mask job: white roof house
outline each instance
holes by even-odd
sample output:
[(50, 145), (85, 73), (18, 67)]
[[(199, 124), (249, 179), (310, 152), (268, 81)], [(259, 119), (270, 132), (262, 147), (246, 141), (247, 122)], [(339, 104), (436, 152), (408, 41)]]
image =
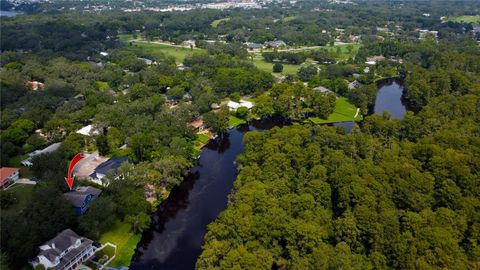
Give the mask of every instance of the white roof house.
[(83, 127), (75, 132), (77, 133), (85, 136), (98, 135), (99, 135), (99, 131), (95, 129), (94, 130), (92, 125), (88, 125), (84, 127)]
[(247, 107), (245, 108), (250, 109), (254, 106), (252, 102), (247, 101), (243, 100), (240, 100), (240, 103), (234, 101), (230, 101), (227, 103), (227, 107), (232, 111), (236, 111), (238, 108), (243, 107)]
[(249, 109), (253, 108), (253, 106), (254, 106), (252, 102), (247, 101), (243, 100), (240, 100), (240, 107), (245, 107)]

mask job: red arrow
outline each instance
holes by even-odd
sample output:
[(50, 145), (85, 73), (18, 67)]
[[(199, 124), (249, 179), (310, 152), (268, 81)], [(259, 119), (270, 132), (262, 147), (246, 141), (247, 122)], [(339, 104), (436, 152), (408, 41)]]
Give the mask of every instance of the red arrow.
[(67, 177), (65, 179), (71, 191), (73, 184), (74, 179), (72, 176), (73, 169), (78, 162), (82, 159), (84, 158), (84, 157), (83, 153), (79, 153), (75, 155), (71, 161), (70, 164)]

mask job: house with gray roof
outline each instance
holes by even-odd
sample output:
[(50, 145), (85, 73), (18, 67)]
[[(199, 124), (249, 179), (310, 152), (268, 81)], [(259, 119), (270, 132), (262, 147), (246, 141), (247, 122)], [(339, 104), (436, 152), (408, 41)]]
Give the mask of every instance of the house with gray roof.
[(64, 193), (64, 197), (71, 203), (75, 210), (75, 213), (79, 216), (84, 214), (87, 209), (90, 202), (98, 197), (102, 191), (99, 189), (89, 186), (81, 186), (83, 187), (78, 187), (74, 190), (66, 193)]
[(316, 92), (318, 92), (326, 94), (335, 94), (334, 92), (327, 88), (322, 86), (319, 86), (312, 89)]
[(46, 242), (39, 247), (40, 251), (36, 257), (30, 262), (33, 268), (37, 267), (39, 265), (43, 265), (44, 269), (67, 270), (71, 270), (75, 269), (94, 254), (95, 250), (92, 240), (80, 236), (70, 229), (65, 229), (54, 237), (54, 238)]
[(269, 41), (265, 42), (265, 46), (268, 48), (275, 48), (286, 47), (287, 45), (284, 41), (280, 40), (277, 40), (273, 41)]
[(363, 84), (356, 80), (353, 81), (348, 84), (348, 89), (352, 89), (362, 86)]
[(32, 161), (34, 157), (42, 155), (51, 153), (55, 151), (60, 147), (61, 143), (55, 143), (41, 150), (37, 150), (27, 155), (30, 157), (20, 162), (23, 166), (27, 166), (29, 167), (33, 165)]

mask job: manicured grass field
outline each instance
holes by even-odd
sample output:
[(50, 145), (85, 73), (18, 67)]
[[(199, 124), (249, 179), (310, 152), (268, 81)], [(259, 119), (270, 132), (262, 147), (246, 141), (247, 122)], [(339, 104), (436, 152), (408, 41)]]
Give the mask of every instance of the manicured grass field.
[(228, 17), (226, 18), (224, 18), (215, 20), (210, 24), (211, 26), (217, 28), (220, 23), (225, 21), (229, 21), (231, 19)]
[(186, 56), (195, 53), (206, 53), (206, 51), (202, 49), (196, 48), (194, 49), (178, 47), (172, 45), (161, 43), (156, 43), (145, 41), (137, 41), (133, 42), (133, 46), (128, 46), (124, 48), (133, 50), (137, 49), (149, 54), (155, 57), (162, 58), (163, 54), (175, 57), (176, 62), (183, 62)]
[(230, 127), (235, 127), (240, 125), (243, 124), (247, 123), (247, 121), (243, 119), (238, 118), (234, 116), (229, 116), (229, 120), (228, 125)]
[(108, 232), (102, 235), (99, 242), (103, 244), (109, 242), (117, 245), (117, 253), (115, 259), (108, 265), (113, 267), (118, 266), (129, 266), (136, 247), (141, 238), (141, 234), (135, 234), (130, 231), (131, 225), (117, 221), (116, 220), (115, 226)]
[(311, 117), (308, 119), (314, 123), (318, 124), (338, 122), (359, 121), (363, 117), (359, 114), (356, 118), (354, 117), (357, 111), (356, 107), (348, 101), (348, 99), (344, 97), (336, 98), (336, 105), (333, 113), (327, 119), (323, 119), (316, 117)]
[(7, 209), (2, 210), (4, 215), (16, 215), (26, 207), (29, 201), (32, 194), (33, 188), (34, 190), (35, 185), (19, 184), (14, 184), (14, 185), (10, 187), (5, 191), (0, 191), (3, 192), (9, 192), (13, 193), (13, 194), (16, 199), (16, 203), (12, 205)]
[(480, 24), (480, 15), (464, 15), (466, 16), (461, 16), (453, 17), (445, 19), (445, 21), (448, 21), (460, 23), (467, 23)]

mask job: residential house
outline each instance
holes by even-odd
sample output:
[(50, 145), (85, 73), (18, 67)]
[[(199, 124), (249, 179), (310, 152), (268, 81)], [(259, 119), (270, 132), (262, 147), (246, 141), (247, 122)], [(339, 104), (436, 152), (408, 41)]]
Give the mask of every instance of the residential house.
[(258, 43), (247, 42), (243, 44), (247, 47), (248, 50), (253, 51), (260, 51), (264, 47), (263, 45)]
[(67, 270), (71, 270), (75, 269), (92, 256), (95, 251), (92, 240), (80, 236), (70, 229), (65, 229), (54, 237), (54, 238), (46, 242), (39, 247), (40, 251), (36, 257), (29, 263), (35, 268), (39, 265), (43, 265), (44, 269)]
[(280, 40), (275, 40), (277, 41), (269, 41), (265, 42), (265, 47), (270, 48), (275, 48), (286, 47), (287, 45), (284, 41)]
[(156, 64), (156, 62), (150, 59), (146, 58), (138, 58), (138, 59), (143, 61), (146, 65), (149, 65)]
[(419, 34), (419, 38), (420, 40), (424, 39), (428, 36), (433, 36), (436, 40), (438, 37), (438, 31), (432, 31), (425, 29), (420, 29), (418, 30)]
[(203, 117), (201, 116), (199, 117), (198, 117), (191, 122), (190, 121), (189, 126), (195, 130), (197, 132), (199, 132), (203, 130), (205, 126)]
[(221, 106), (220, 105), (216, 103), (212, 103), (210, 107), (211, 107), (212, 110), (216, 110), (220, 109)]
[(51, 153), (55, 151), (60, 147), (61, 143), (55, 143), (41, 150), (37, 150), (29, 154), (28, 153), (29, 157), (21, 162), (21, 163), (23, 166), (27, 166), (29, 167), (33, 165), (32, 160), (34, 157), (42, 155)]
[(19, 168), (3, 167), (1, 168), (0, 169), (0, 188), (5, 188), (11, 184), (15, 182), (19, 179)]
[(40, 89), (44, 88), (45, 84), (41, 82), (37, 81), (27, 81), (27, 85), (33, 90), (38, 90), (40, 87)]
[(74, 190), (63, 194), (66, 199), (72, 204), (75, 210), (75, 213), (79, 216), (83, 215), (87, 209), (90, 202), (97, 198), (100, 194), (102, 190), (89, 186), (81, 186), (83, 187), (78, 187)]
[(228, 101), (227, 106), (228, 107), (230, 111), (236, 111), (238, 108), (243, 107), (247, 107), (245, 108), (250, 109), (254, 106), (252, 102), (247, 101), (243, 100), (240, 100), (240, 102)]
[(355, 81), (349, 83), (348, 85), (348, 89), (352, 89), (362, 86), (363, 84), (356, 80), (353, 80)]
[(318, 92), (326, 94), (335, 94), (334, 92), (327, 88), (322, 86), (319, 86), (312, 89), (316, 92)]
[(112, 157), (95, 168), (92, 174), (90, 174), (90, 180), (98, 184), (103, 185), (102, 180), (107, 174), (108, 172), (112, 171), (116, 171), (124, 162), (128, 162), (128, 157)]
[(380, 55), (378, 56), (367, 57), (367, 61), (364, 63), (370, 65), (374, 65), (378, 62), (385, 60), (385, 57)]
[(95, 129), (94, 129), (92, 125), (87, 125), (76, 131), (76, 133), (86, 136), (88, 136), (99, 135), (99, 131)]
[(182, 46), (190, 48), (194, 48), (196, 47), (196, 43), (195, 40), (186, 40), (182, 42)]

